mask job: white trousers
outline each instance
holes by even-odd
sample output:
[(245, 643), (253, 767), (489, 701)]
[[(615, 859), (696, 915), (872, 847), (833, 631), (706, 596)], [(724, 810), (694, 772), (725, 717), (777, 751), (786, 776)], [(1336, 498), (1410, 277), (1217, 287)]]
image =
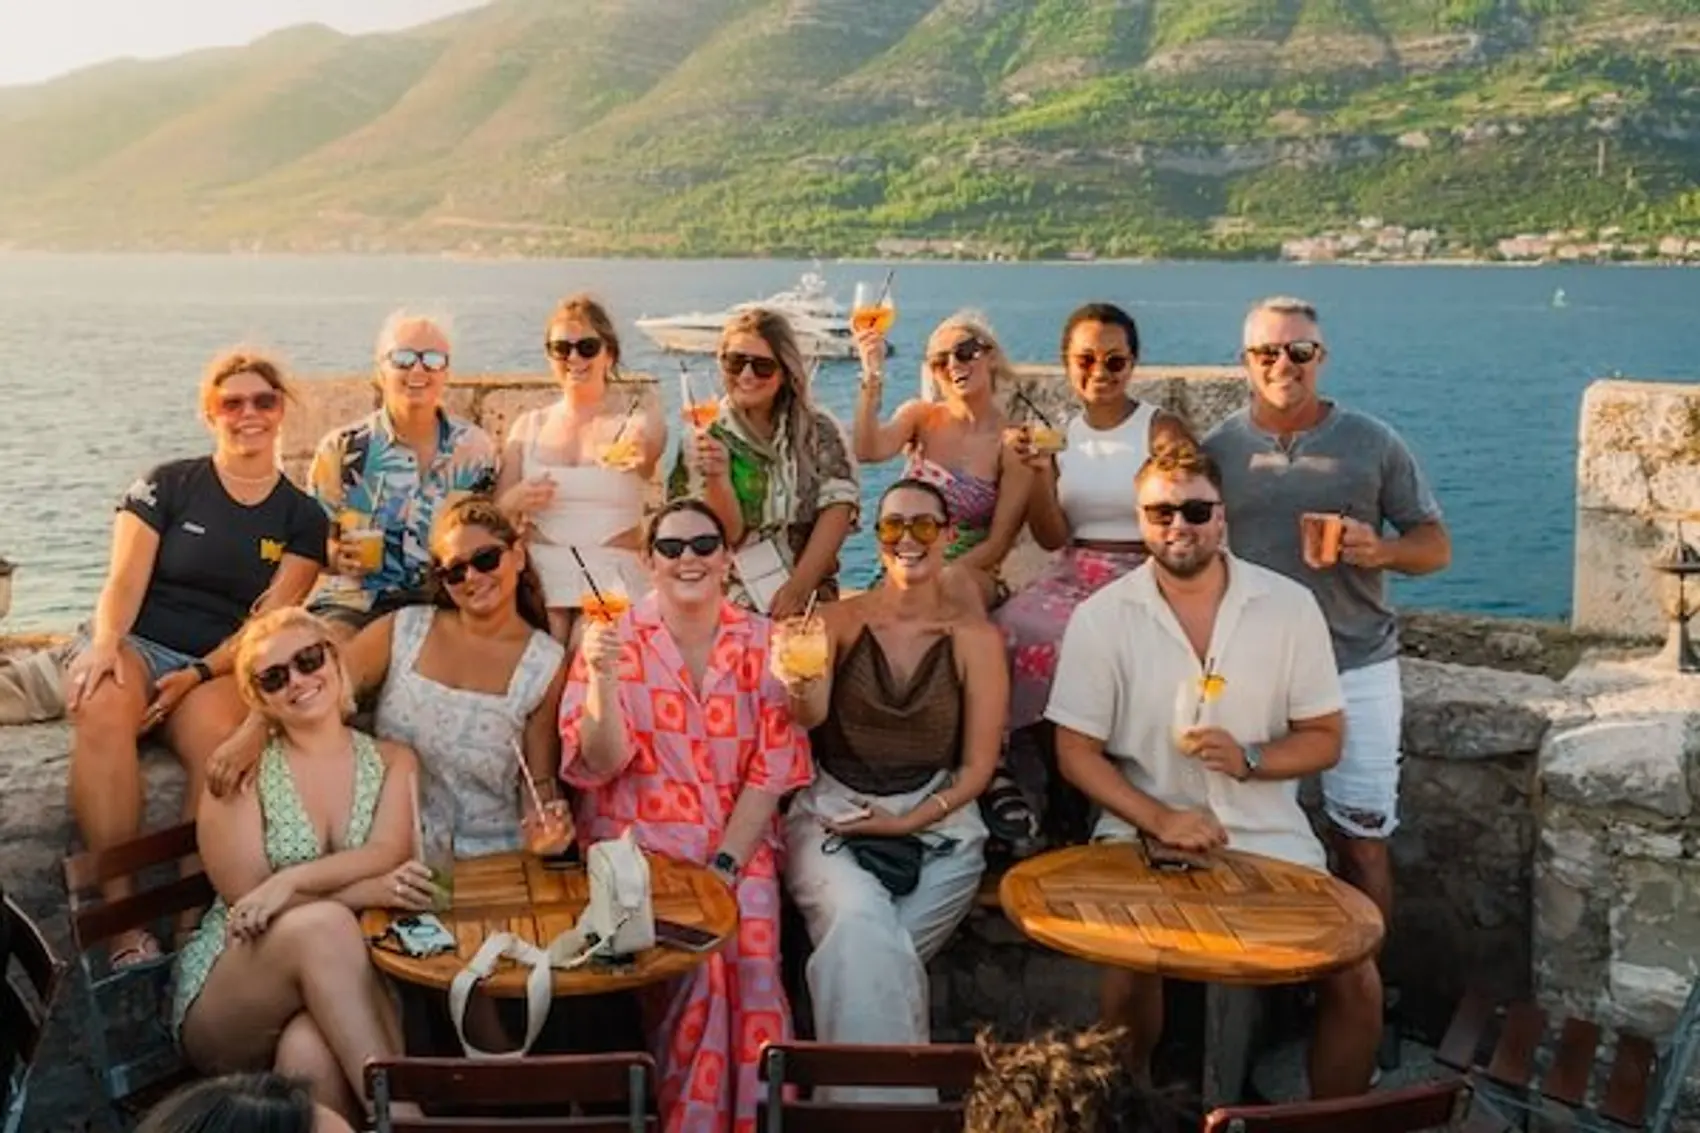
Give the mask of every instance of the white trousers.
[[(857, 801), (898, 814), (906, 813), (952, 781), (946, 772), (916, 792), (893, 796), (862, 796), (823, 772), (793, 802), (786, 820), (788, 887), (805, 920), (813, 948), (806, 970), (817, 1040), (854, 1044), (925, 1044), (931, 1036), (927, 961), (942, 948), (975, 901), (984, 866), (983, 845), (987, 834), (976, 803), (963, 806), (921, 833), (928, 843), (951, 837), (956, 845), (925, 860), (916, 890), (896, 898), (845, 849), (830, 853), (821, 815), (843, 811), (822, 800)], [(838, 1101), (927, 1102), (933, 1091), (838, 1089), (819, 1093)]]

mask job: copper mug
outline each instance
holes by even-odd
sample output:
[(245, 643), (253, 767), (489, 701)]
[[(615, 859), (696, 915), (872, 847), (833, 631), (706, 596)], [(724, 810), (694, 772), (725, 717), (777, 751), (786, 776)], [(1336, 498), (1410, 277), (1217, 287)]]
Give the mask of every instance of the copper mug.
[(1343, 516), (1336, 513), (1313, 513), (1301, 515), (1301, 544), (1303, 558), (1307, 566), (1315, 570), (1331, 568), (1339, 562), (1343, 530)]

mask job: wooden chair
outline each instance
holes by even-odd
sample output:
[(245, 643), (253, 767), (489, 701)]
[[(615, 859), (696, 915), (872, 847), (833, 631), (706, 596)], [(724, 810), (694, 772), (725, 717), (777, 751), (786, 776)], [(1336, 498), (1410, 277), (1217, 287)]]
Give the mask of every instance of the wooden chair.
[[(184, 1064), (169, 1025), (171, 960), (169, 948), (160, 958), (116, 970), (109, 965), (106, 945), (117, 934), (147, 928), (163, 943), (170, 944), (179, 914), (210, 904), (216, 895), (205, 874), (197, 871), (148, 887), (143, 874), (159, 871), (180, 871), (181, 861), (197, 852), (194, 823), (184, 823), (102, 851), (87, 851), (67, 858), (63, 867), (90, 1025), (88, 1041), (97, 1077), (107, 1103), (123, 1128), (130, 1118), (194, 1076)], [(100, 884), (119, 878), (131, 878), (137, 886), (132, 896), (109, 902), (99, 897)]]
[(879, 1104), (786, 1099), (784, 1095), (787, 1085), (810, 1091), (820, 1087), (891, 1087), (930, 1088), (961, 1096), (986, 1067), (980, 1051), (971, 1044), (908, 1046), (869, 1046), (795, 1042), (768, 1045), (762, 1055), (761, 1074), (767, 1090), (758, 1124), (765, 1133), (889, 1133), (962, 1133), (964, 1114), (961, 1100), (942, 1100), (935, 1104)]
[[(646, 1053), (527, 1057), (520, 1060), (475, 1060), (443, 1058), (400, 1058), (368, 1062), (365, 1073), (366, 1092), (373, 1105), (377, 1133), (499, 1133), (516, 1130), (546, 1130), (564, 1133), (651, 1133), (659, 1127), (648, 1106), (657, 1067)], [(397, 1118), (391, 1110), (395, 1102), (413, 1102), (435, 1115), (420, 1119)], [(603, 1116), (574, 1113), (574, 1108), (622, 1106), (623, 1114)], [(534, 1114), (539, 1110), (559, 1110), (551, 1116), (521, 1116), (513, 1111), (524, 1110)]]
[[(37, 1049), (66, 965), (55, 955), (38, 925), (9, 898), (0, 894), (0, 1131), (16, 1133), (21, 1127), (29, 1079)], [(14, 982), (12, 970), (14, 962), (21, 971), (21, 980)], [(20, 982), (31, 991), (27, 996), (19, 987)]]
[(1471, 1089), (1466, 1081), (1455, 1077), (1439, 1082), (1347, 1098), (1274, 1105), (1218, 1108), (1205, 1116), (1203, 1133), (1413, 1133), (1429, 1129), (1474, 1130), (1483, 1127), (1463, 1125), (1471, 1104)]
[[(1644, 1128), (1650, 1133), (1668, 1133), (1680, 1097), (1682, 1085), (1700, 1045), (1700, 980), (1690, 990), (1670, 1040), (1660, 1048), (1644, 1036), (1618, 1031), (1608, 1053), (1601, 1048), (1602, 1028), (1592, 1021), (1566, 1017), (1546, 1058), (1540, 1057), (1548, 1031), (1546, 1011), (1531, 1003), (1517, 1003), (1499, 1010), (1484, 992), (1473, 989), (1462, 998), (1437, 1051), (1437, 1062), (1469, 1074), (1483, 1103), (1510, 1116), (1541, 1112), (1548, 1101), (1568, 1112), (1574, 1128), (1592, 1133)], [(1489, 1049), (1486, 1040), (1497, 1022), (1497, 1034)], [(1485, 1048), (1491, 1050), (1485, 1063), (1480, 1058)], [(1536, 1083), (1537, 1068), (1546, 1067)]]

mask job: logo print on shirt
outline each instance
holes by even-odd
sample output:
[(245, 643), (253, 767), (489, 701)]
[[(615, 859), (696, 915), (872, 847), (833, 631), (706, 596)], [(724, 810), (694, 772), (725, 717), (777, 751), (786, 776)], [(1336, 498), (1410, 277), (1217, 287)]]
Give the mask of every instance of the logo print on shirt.
[(131, 484), (124, 494), (123, 499), (143, 505), (151, 509), (158, 509), (157, 488), (154, 482), (139, 478)]
[(271, 563), (280, 563), (284, 553), (284, 543), (280, 540), (261, 538), (259, 542), (259, 552), (262, 560)]
[(195, 535), (203, 535), (207, 532), (204, 527), (192, 521), (185, 521), (181, 526), (185, 532)]

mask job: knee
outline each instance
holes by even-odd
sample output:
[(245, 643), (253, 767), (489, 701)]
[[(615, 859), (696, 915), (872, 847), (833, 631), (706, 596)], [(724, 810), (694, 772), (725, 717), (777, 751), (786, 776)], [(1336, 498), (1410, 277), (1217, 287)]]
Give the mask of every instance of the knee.
[(356, 916), (349, 907), (327, 900), (318, 900), (289, 909), (280, 915), (267, 931), (281, 943), (304, 945), (312, 949), (316, 963), (323, 959), (346, 959), (352, 956), (364, 961), (367, 957), (365, 939)]
[(1381, 976), (1375, 962), (1366, 960), (1327, 977), (1320, 982), (1319, 990), (1323, 996), (1334, 1004), (1337, 1010), (1355, 1015), (1372, 1015), (1379, 1020), (1382, 1011), (1383, 995)]
[(1342, 816), (1330, 814), (1336, 833), (1335, 844), (1340, 857), (1348, 866), (1360, 869), (1373, 868), (1389, 860), (1388, 847), (1385, 838), (1365, 836), (1366, 831), (1384, 828), (1387, 824), (1386, 816), (1377, 813), (1354, 811)]
[[(134, 738), (141, 721), (142, 709), (118, 690), (109, 686), (101, 689), (70, 716), (73, 734), (72, 761), (84, 767), (105, 767), (119, 761), (136, 762), (136, 748)], [(112, 742), (121, 737), (131, 742)]]
[(274, 1055), (274, 1070), (281, 1075), (303, 1078), (317, 1082), (328, 1074), (341, 1075), (340, 1066), (318, 1027), (304, 1010), (293, 1017), (280, 1035)]
[(828, 956), (860, 960), (867, 955), (897, 952), (915, 953), (913, 941), (898, 919), (890, 902), (872, 900), (856, 895), (835, 895), (828, 893), (821, 902), (810, 925), (820, 930), (814, 942), (814, 957)]

